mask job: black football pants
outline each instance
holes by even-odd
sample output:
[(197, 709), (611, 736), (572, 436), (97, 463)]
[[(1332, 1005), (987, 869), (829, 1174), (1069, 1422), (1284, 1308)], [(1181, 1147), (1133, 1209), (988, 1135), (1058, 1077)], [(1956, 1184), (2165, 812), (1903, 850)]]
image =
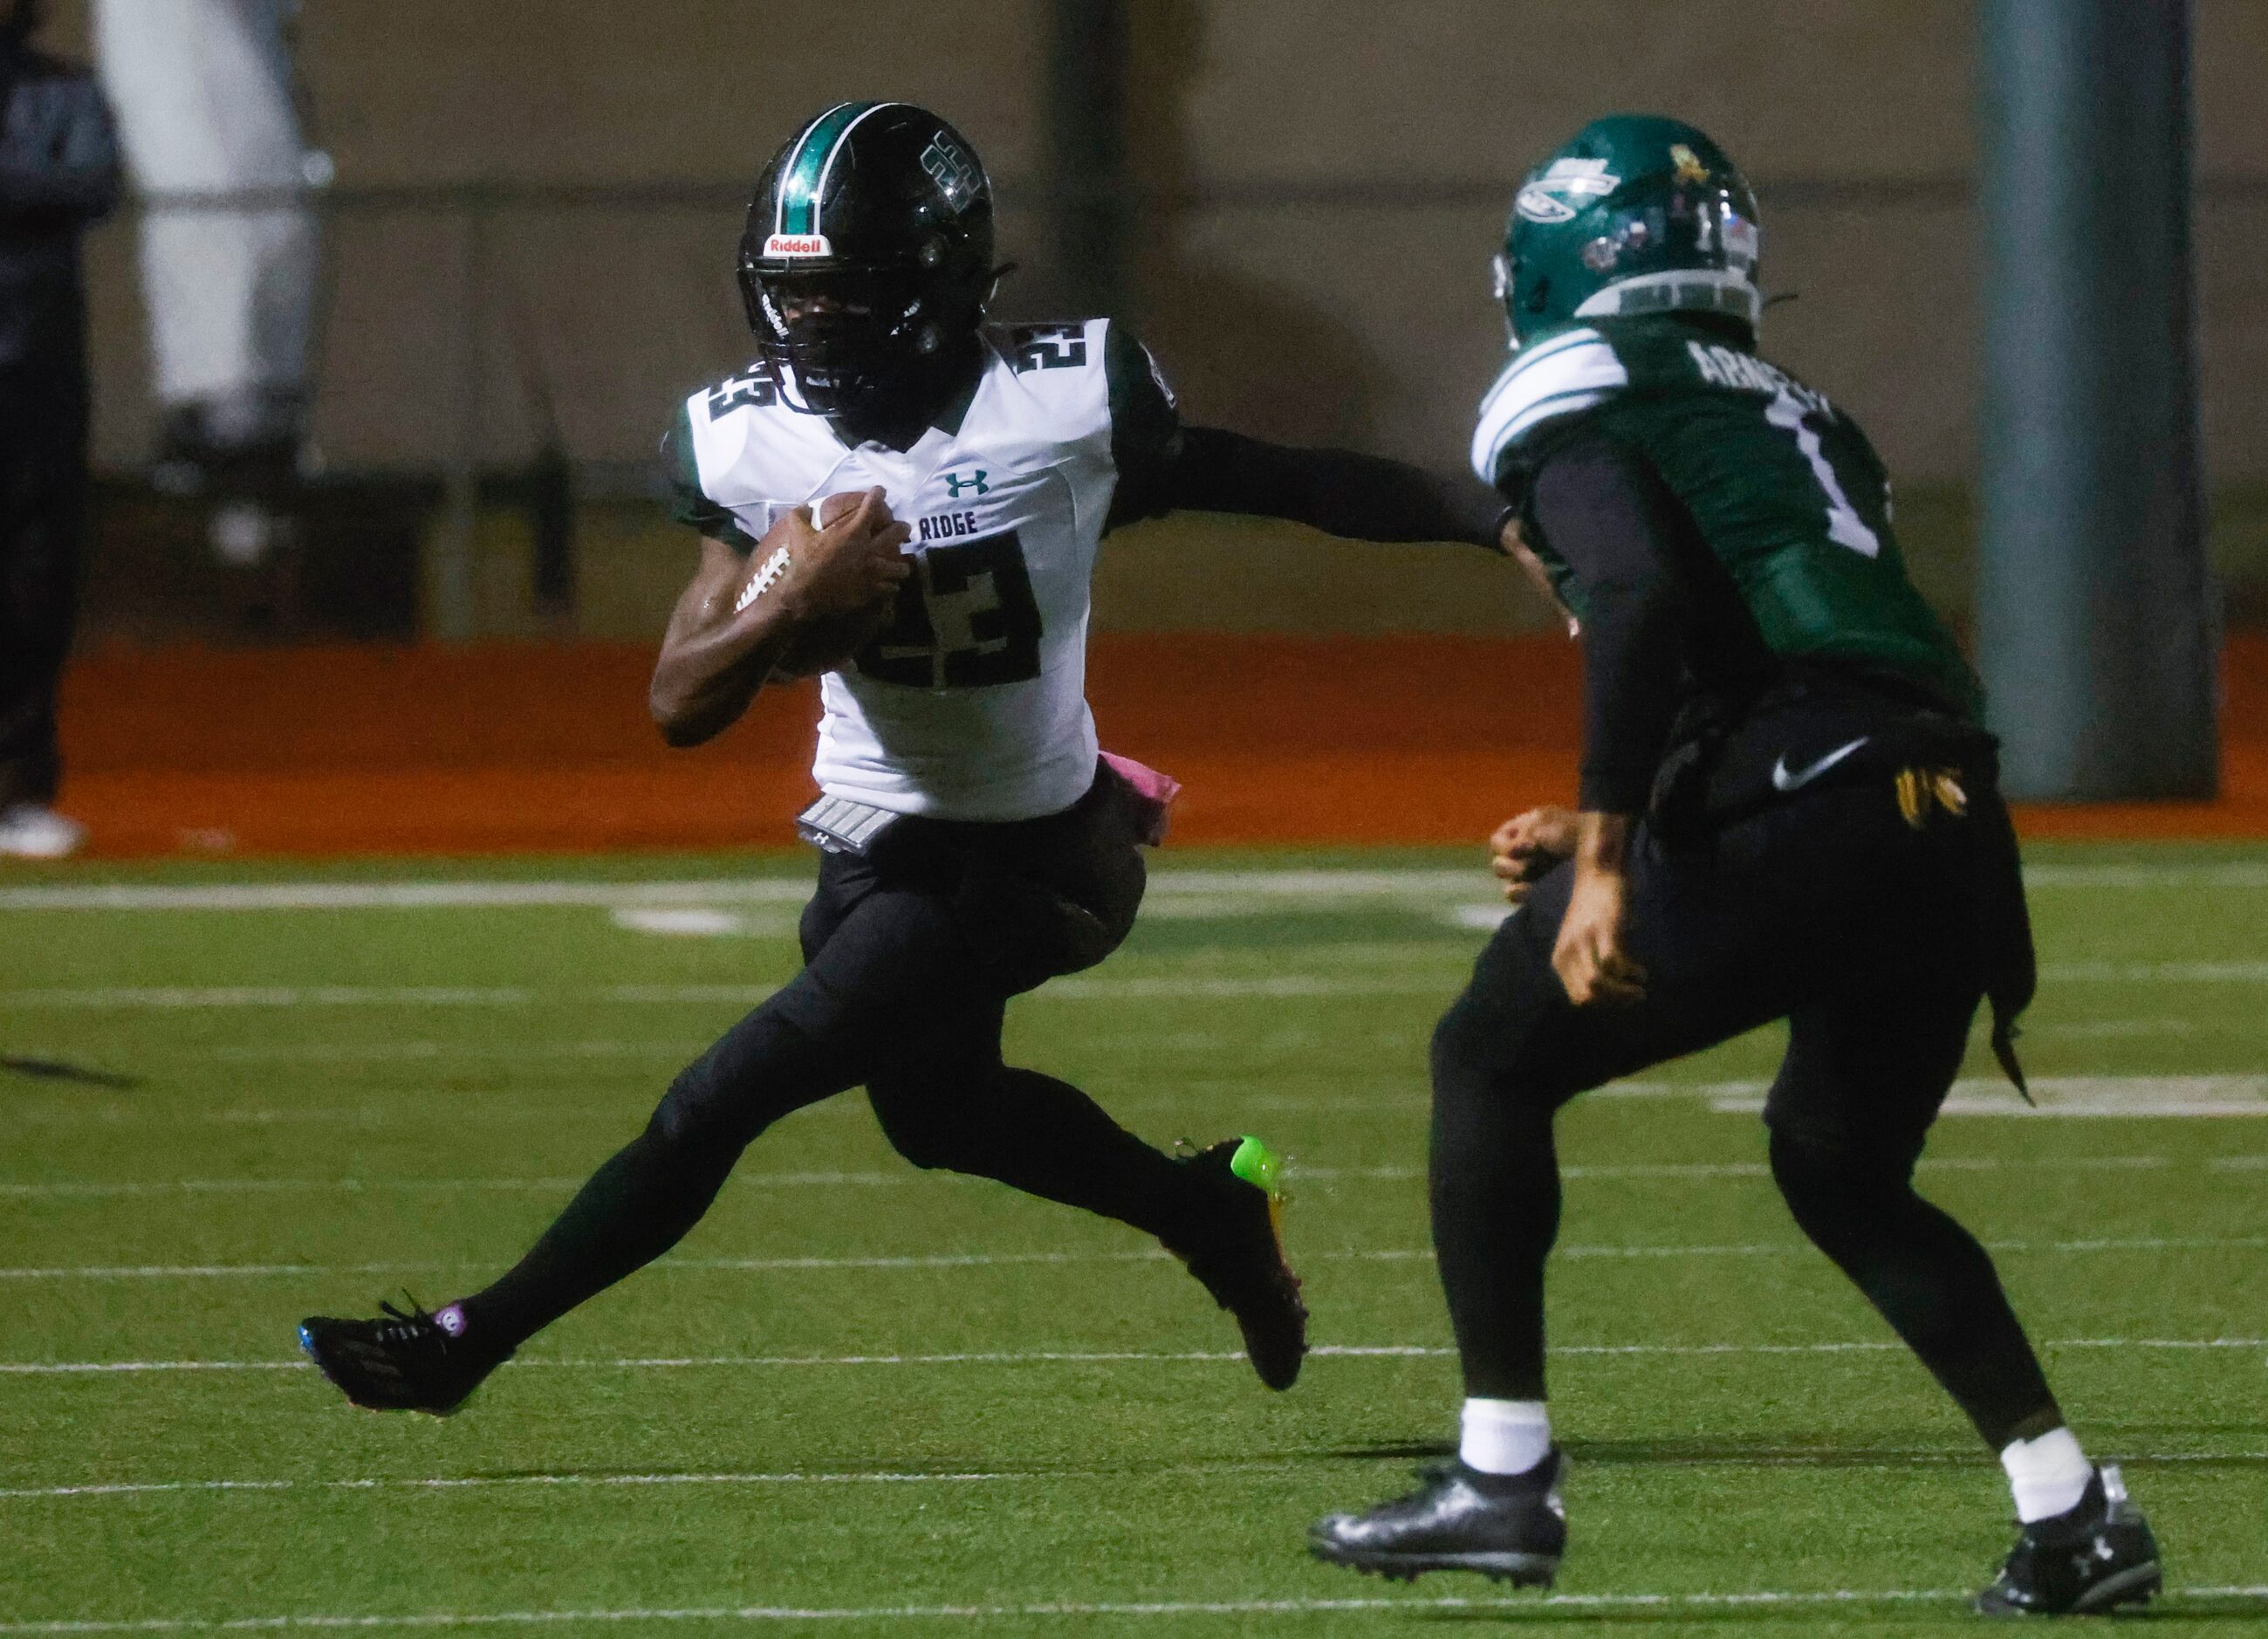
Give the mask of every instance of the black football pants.
[(1469, 1395), (1536, 1399), (1544, 1396), (1543, 1275), (1561, 1212), (1552, 1115), (1579, 1093), (1784, 1017), (1790, 1045), (1766, 1104), (1772, 1174), (1802, 1229), (1855, 1281), (1996, 1448), (2057, 1425), (2061, 1416), (1985, 1252), (1964, 1229), (1912, 1191), (1912, 1167), (1960, 1063), (2000, 930), (1980, 922), (1978, 906), (2007, 904), (2016, 859), (2004, 808), (1990, 786), (1976, 781), (1966, 818), (1935, 809), (1917, 828), (1904, 818), (1887, 775), (1786, 801), (1719, 832), (1706, 852), (1669, 853), (1642, 823), (1633, 845), (1627, 945), (1647, 975), (1643, 1002), (1573, 1008), (1550, 963), (1573, 875), (1563, 863), (1493, 937), (1433, 1038), (1431, 1194), (1435, 1243)]
[(1041, 820), (997, 825), (900, 820), (863, 856), (828, 854), (800, 928), (806, 967), (680, 1074), (642, 1133), (601, 1167), (517, 1267), (464, 1303), (475, 1335), (509, 1347), (674, 1245), (702, 1217), (745, 1148), (770, 1125), (795, 1110), (863, 1084), (889, 1141), (914, 1164), (991, 1178), (1027, 1192), (1118, 1219), (1182, 1248), (1202, 1233), (1209, 1206), (1187, 1169), (1126, 1132), (1075, 1087), (1003, 1062), (1001, 1037), (1006, 1000), (1053, 977), (1097, 963), (1130, 931), (1145, 876), (1122, 789), (1107, 772), (1074, 808)]
[(0, 810), (21, 803), (48, 806), (56, 796), (61, 772), (56, 731), (58, 683), (70, 644), (77, 606), (87, 478), (85, 468), (86, 411), (84, 393), (11, 380), (0, 372)]

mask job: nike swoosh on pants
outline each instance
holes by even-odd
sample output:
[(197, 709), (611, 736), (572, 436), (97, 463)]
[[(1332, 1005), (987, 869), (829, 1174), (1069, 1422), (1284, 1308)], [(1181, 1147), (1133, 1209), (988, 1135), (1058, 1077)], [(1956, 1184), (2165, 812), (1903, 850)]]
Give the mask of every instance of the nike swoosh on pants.
[(1790, 771), (1784, 752), (1776, 763), (1771, 774), (1774, 788), (1783, 793), (1793, 792), (1809, 783), (1853, 754), (1868, 742), (1871, 736), (1862, 736), (1832, 750), (1799, 771)]

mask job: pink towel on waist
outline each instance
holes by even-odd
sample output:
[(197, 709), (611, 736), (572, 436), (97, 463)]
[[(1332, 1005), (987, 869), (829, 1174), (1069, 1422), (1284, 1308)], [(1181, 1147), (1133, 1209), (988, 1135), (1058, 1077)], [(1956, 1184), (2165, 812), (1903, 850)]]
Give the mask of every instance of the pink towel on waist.
[(1152, 847), (1162, 843), (1167, 832), (1170, 807), (1182, 788), (1180, 782), (1135, 760), (1104, 750), (1101, 759), (1127, 787), (1134, 807), (1138, 840)]

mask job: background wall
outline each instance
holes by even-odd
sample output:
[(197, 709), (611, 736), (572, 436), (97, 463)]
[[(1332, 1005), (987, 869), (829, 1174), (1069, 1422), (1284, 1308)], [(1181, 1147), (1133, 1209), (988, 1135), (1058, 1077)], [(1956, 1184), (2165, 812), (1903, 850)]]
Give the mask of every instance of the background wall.
[[(1518, 173), (1592, 114), (1622, 107), (1673, 110), (1712, 129), (1756, 180), (1765, 215), (1768, 286), (1802, 298), (1772, 311), (1767, 347), (1860, 415), (1916, 503), (1917, 555), (1940, 595), (1958, 596), (1977, 398), (1970, 6), (1958, 0), (1135, 0), (1133, 159), (1142, 198), (1130, 316), (1153, 343), (1194, 417), (1287, 439), (1349, 442), (1442, 465), (1462, 461), (1472, 407), (1503, 353), (1485, 271)], [(339, 166), (317, 439), (336, 467), (431, 470), (449, 454), (471, 209), (482, 212), (478, 443), (485, 463), (524, 461), (549, 411), (592, 491), (630, 491), (678, 395), (739, 361), (746, 343), (727, 272), (745, 186), (802, 114), (838, 96), (883, 95), (927, 101), (962, 126), (985, 155), (1004, 199), (1003, 244), (1022, 264), (1002, 304), (1019, 316), (1050, 311), (1040, 194), (1044, 16), (1033, 0), (867, 0), (817, 6), (765, 0), (310, 0), (302, 26), (319, 137)], [(2198, 240), (2207, 469), (2225, 504), (2224, 557), (2261, 550), (2249, 496), (2268, 468), (2268, 162), (2254, 107), (2268, 59), (2268, 4), (2198, 0)], [(1495, 565), (1307, 549), (1270, 530), (1153, 530), (1148, 548), (1114, 553), (1102, 588), (1109, 624), (1499, 629), (1535, 615)], [(134, 465), (151, 439), (129, 223), (103, 229), (91, 247), (102, 463)], [(684, 565), (637, 510), (586, 526), (583, 572), (600, 629), (639, 631)], [(511, 625), (516, 543), (503, 526), (490, 538), (493, 627)]]

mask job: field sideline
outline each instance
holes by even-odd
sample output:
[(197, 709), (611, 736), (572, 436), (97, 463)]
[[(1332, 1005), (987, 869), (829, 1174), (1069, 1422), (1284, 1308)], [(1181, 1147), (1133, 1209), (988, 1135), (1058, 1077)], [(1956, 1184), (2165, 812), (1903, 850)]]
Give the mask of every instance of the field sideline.
[[(790, 817), (810, 801), (811, 728), (817, 704), (806, 690), (762, 701), (726, 735), (690, 755), (663, 745), (644, 707), (653, 653), (645, 644), (499, 644), (100, 650), (75, 661), (64, 700), (73, 808), (99, 858), (161, 860), (197, 853), (337, 858), (793, 845)], [(1427, 631), (1375, 636), (1101, 631), (1091, 643), (1087, 689), (1106, 744), (1172, 773), (1186, 785), (1174, 819), (1180, 840), (1213, 845), (1455, 843), (1485, 835), (1501, 818), (1502, 793), (1572, 791), (1581, 748), (1580, 652), (1554, 632), (1492, 639)], [(2019, 805), (2017, 824), (2027, 838), (2268, 840), (2268, 633), (2230, 632), (2222, 653), (2221, 794), (2211, 802)]]
[[(855, 1096), (802, 1112), (759, 1140), (709, 1219), (674, 1255), (545, 1334), (450, 1422), (357, 1414), (323, 1389), (291, 1348), (296, 1318), (408, 1289), (438, 1303), (508, 1261), (720, 1025), (790, 973), (807, 860), (709, 855), (102, 867), (0, 875), (0, 1635), (294, 1628), (1378, 1635), (1452, 1621), (1640, 1623), (1649, 1634), (1774, 1628), (1948, 1634), (2009, 1539), (1999, 1470), (1930, 1383), (1787, 1221), (1765, 1177), (1755, 1107), (1777, 1052), (1769, 1031), (1585, 1099), (1562, 1120), (1569, 1199), (1553, 1293), (1555, 1403), (1572, 1457), (1572, 1554), (1550, 1599), (1438, 1578), (1393, 1589), (1308, 1562), (1305, 1525), (1397, 1489), (1451, 1429), (1455, 1384), (1424, 1219), (1425, 1038), (1484, 935), (1491, 895), (1468, 850), (1167, 853), (1136, 937), (1105, 966), (1017, 1004), (1011, 1051), (1079, 1084), (1155, 1141), (1255, 1130), (1292, 1155), (1290, 1229), (1322, 1346), (1294, 1392), (1269, 1397), (1240, 1361), (1233, 1328), (1175, 1265), (1117, 1227), (896, 1160)], [(2029, 848), (2046, 982), (2023, 1046), (2043, 1102), (2027, 1112), (1977, 1051), (1924, 1163), (1923, 1183), (1991, 1243), (2089, 1448), (2121, 1463), (2166, 1543), (2165, 1626), (2268, 1635), (2268, 846), (2060, 845)]]

